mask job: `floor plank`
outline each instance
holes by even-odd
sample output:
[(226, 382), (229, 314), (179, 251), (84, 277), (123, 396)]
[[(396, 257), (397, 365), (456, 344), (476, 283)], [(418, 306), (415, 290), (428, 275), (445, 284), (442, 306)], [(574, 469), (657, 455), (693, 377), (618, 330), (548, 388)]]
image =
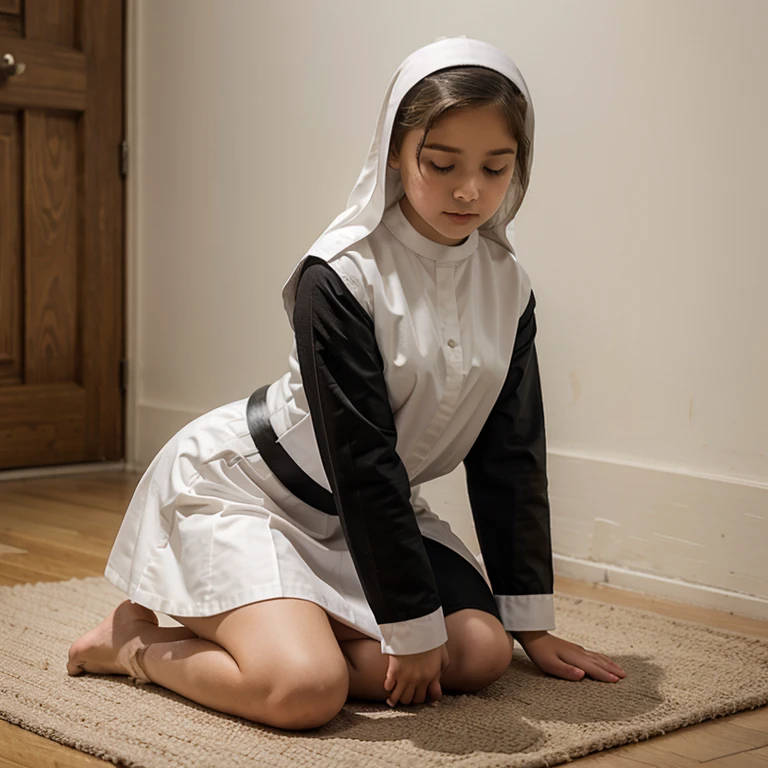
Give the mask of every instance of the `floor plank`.
[(740, 753), (720, 758), (704, 764), (707, 768), (768, 768), (768, 759), (761, 757), (754, 751), (749, 753)]
[[(600, 754), (619, 757), (625, 760), (624, 768), (647, 768), (648, 766), (668, 768), (692, 768), (701, 766), (701, 763), (697, 760), (667, 752), (656, 747), (655, 743), (658, 737), (612, 749)], [(600, 766), (599, 762), (591, 763), (592, 755), (577, 761), (578, 768), (589, 768), (593, 765)]]
[(728, 721), (738, 725), (756, 730), (763, 733), (768, 733), (768, 705), (756, 709), (739, 712), (728, 717)]
[(80, 768), (101, 768), (112, 763), (74, 749), (4, 721), (0, 719), (0, 755), (13, 768)]
[(719, 718), (697, 724), (654, 738), (654, 746), (661, 750), (702, 762), (749, 750), (768, 746), (768, 733), (746, 727), (730, 722), (728, 718)]

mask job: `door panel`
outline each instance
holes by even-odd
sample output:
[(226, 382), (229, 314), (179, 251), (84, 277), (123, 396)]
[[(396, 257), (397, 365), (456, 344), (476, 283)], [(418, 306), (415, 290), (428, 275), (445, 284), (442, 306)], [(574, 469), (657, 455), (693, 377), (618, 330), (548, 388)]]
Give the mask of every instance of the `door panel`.
[(123, 130), (123, 2), (113, 0), (0, 0), (0, 58), (6, 53), (25, 66), (23, 72), (0, 77), (0, 469), (123, 458), (123, 395), (119, 371), (124, 347), (124, 185), (119, 162)]

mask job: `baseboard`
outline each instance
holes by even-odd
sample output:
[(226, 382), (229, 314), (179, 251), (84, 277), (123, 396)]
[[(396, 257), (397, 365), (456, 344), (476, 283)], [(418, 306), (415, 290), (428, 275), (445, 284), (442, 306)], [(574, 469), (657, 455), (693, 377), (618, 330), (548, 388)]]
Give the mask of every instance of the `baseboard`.
[(554, 559), (555, 574), (583, 582), (604, 584), (656, 597), (718, 610), (739, 615), (768, 621), (768, 600), (761, 597), (733, 592), (665, 577), (661, 577), (609, 564), (592, 562), (555, 554)]
[(662, 597), (669, 596), (708, 606), (745, 615), (763, 615), (768, 596), (768, 486), (752, 481), (700, 474), (556, 452), (549, 455), (549, 465), (553, 547), (563, 574), (625, 586)]
[[(618, 566), (581, 560), (562, 555), (553, 554), (554, 574), (582, 582), (601, 584), (650, 596), (713, 609), (742, 616), (768, 621), (768, 600), (755, 596), (741, 594), (635, 571)], [(476, 556), (485, 570), (482, 554), (473, 552)]]
[[(688, 472), (554, 451), (547, 454), (555, 574), (589, 583), (600, 583), (653, 596), (768, 621), (768, 485), (758, 482)], [(455, 499), (458, 488), (451, 488)]]
[(55, 465), (0, 471), (0, 482), (28, 478), (68, 475), (113, 471), (126, 469), (126, 464), (123, 460), (115, 462), (107, 462)]

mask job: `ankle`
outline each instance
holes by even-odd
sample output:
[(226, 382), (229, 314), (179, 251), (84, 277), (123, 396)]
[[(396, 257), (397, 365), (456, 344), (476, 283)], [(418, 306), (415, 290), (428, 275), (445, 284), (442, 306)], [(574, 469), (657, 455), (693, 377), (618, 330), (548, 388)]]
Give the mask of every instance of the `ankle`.
[(147, 673), (144, 663), (144, 656), (149, 647), (149, 644), (139, 644), (129, 653), (128, 660), (128, 676), (137, 684), (146, 684), (152, 682)]

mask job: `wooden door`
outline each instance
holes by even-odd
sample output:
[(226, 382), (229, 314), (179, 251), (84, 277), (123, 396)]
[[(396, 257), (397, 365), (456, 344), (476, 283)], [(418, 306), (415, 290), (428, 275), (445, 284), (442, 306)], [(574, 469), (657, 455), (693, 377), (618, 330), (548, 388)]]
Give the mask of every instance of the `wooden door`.
[[(124, 455), (121, 367), (124, 345), (124, 183), (120, 163), (124, 124), (123, 56), (124, 0), (0, 0), (0, 469), (122, 459)], [(9, 53), (24, 72), (11, 68), (5, 56)]]

